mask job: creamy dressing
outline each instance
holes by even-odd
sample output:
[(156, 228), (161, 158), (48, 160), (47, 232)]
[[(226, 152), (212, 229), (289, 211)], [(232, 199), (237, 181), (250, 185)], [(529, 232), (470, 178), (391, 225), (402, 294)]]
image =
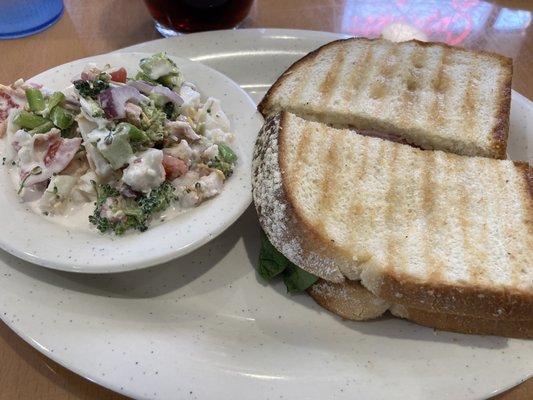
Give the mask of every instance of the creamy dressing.
[[(87, 232), (97, 232), (97, 229), (89, 222), (88, 218), (94, 211), (94, 202), (89, 202), (68, 206), (64, 214), (52, 215), (45, 215), (39, 208), (38, 201), (34, 201), (26, 203), (33, 212), (41, 216), (51, 222), (65, 227), (70, 229)], [(154, 216), (150, 223), (150, 227), (154, 227), (173, 219), (186, 211), (176, 202), (175, 202), (163, 212)], [(137, 232), (139, 231), (131, 230), (127, 232), (122, 236)]]
[(47, 215), (42, 212), (39, 207), (39, 201), (32, 201), (34, 202), (27, 203), (33, 212), (54, 223), (71, 229), (80, 230), (86, 232), (95, 232), (96, 228), (89, 222), (88, 217), (93, 213), (94, 207), (94, 202), (89, 202), (85, 203), (68, 205), (64, 213), (62, 214)]
[(174, 201), (168, 208), (158, 215), (154, 216), (150, 227), (157, 226), (167, 221), (171, 220), (175, 218), (179, 215), (189, 210), (180, 206), (178, 202)]
[[(28, 207), (36, 214), (52, 222), (68, 228), (89, 232), (96, 230), (88, 221), (89, 215), (93, 213), (94, 206), (93, 202), (70, 204), (65, 210), (64, 214), (58, 215), (46, 215), (39, 209), (39, 201), (43, 191), (40, 191), (29, 187), (25, 189), (23, 203)], [(6, 167), (6, 171), (10, 178), (13, 184), (14, 190), (18, 191), (20, 184), (17, 167), (13, 166)]]
[[(67, 206), (63, 214), (47, 215), (42, 212), (39, 207), (39, 200), (42, 192), (28, 187), (25, 194), (26, 201), (23, 202), (36, 214), (51, 222), (70, 229), (87, 232), (97, 232), (96, 228), (90, 224), (88, 218), (94, 212), (94, 202), (78, 203), (72, 203)], [(154, 216), (150, 224), (151, 227), (157, 226), (178, 216), (188, 210), (181, 207), (178, 202), (173, 202), (166, 210), (159, 214)], [(20, 181), (16, 167), (8, 166), (5, 170), (9, 176), (13, 184), (14, 190), (19, 190)], [(136, 231), (125, 232), (128, 234)]]

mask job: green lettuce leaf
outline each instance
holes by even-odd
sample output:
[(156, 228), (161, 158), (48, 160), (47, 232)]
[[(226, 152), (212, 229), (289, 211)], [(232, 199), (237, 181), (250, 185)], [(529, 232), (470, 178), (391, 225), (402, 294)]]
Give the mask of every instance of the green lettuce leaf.
[(283, 276), (283, 280), (286, 286), (289, 293), (296, 293), (304, 291), (316, 282), (318, 278), (315, 275), (311, 274), (292, 263), (290, 263), (289, 267), (284, 270)]
[(261, 277), (268, 281), (278, 276), (282, 277), (288, 292), (293, 293), (302, 292), (315, 283), (318, 278), (300, 268), (290, 261), (272, 245), (265, 233), (261, 229), (261, 245), (259, 257), (259, 265), (258, 272)]
[(261, 277), (266, 280), (270, 280), (284, 271), (287, 266), (288, 261), (270, 242), (264, 231), (261, 230), (261, 245), (259, 257), (259, 269), (258, 271)]

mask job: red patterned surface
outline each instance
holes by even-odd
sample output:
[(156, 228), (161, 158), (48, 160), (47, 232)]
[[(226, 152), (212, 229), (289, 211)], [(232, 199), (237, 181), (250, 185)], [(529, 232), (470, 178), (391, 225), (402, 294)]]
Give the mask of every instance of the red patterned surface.
[(501, 8), (487, 2), (478, 0), (448, 0), (438, 1), (402, 0), (388, 1), (384, 0), (352, 1), (347, 0), (344, 6), (344, 14), (342, 22), (343, 31), (357, 36), (374, 37), (379, 36), (383, 28), (393, 22), (403, 22), (414, 26), (426, 33), (430, 40), (446, 42), (451, 45), (457, 45), (474, 38), (479, 33), (489, 29), (510, 30), (514, 31), (527, 28), (531, 21), (531, 12)]

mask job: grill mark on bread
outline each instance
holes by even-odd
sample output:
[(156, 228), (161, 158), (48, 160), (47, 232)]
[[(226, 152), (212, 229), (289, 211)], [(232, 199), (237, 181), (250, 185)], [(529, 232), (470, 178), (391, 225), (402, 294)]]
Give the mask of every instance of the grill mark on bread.
[[(434, 208), (435, 200), (437, 196), (437, 185), (433, 182), (432, 175), (438, 167), (436, 155), (439, 153), (429, 153), (427, 158), (421, 160), (423, 164), (421, 168), (422, 172), (421, 176), (422, 194), (422, 207), (424, 211), (423, 215), (425, 215), (430, 226), (437, 225), (441, 221), (433, 222), (440, 216), (435, 216), (433, 212)], [(437, 281), (442, 277), (442, 263), (433, 254), (431, 229), (426, 228), (423, 234), (422, 255), (426, 261), (427, 278), (428, 282)]]
[(285, 171), (286, 181), (291, 186), (296, 183), (300, 179), (299, 174), (300, 168), (298, 168), (298, 164), (308, 162), (307, 158), (308, 152), (310, 145), (310, 140), (312, 127), (307, 123), (303, 129), (301, 137), (296, 149), (296, 156), (294, 157), (295, 161), (292, 166), (290, 170)]
[(416, 73), (418, 73), (418, 69), (417, 65), (423, 65), (427, 57), (427, 50), (417, 48), (411, 55), (410, 60), (412, 65), (409, 66), (404, 72), (403, 77), (406, 84), (406, 90), (402, 90), (401, 101), (402, 109), (398, 112), (399, 122), (402, 126), (409, 126), (410, 118), (412, 118), (411, 110), (416, 101), (419, 97), (416, 80)]
[[(365, 167), (369, 164), (370, 154), (376, 154), (375, 159), (377, 162), (387, 159), (386, 154), (387, 146), (382, 144), (386, 142), (379, 141), (377, 146), (370, 146), (372, 138), (364, 135), (363, 140), (364, 156), (361, 170), (357, 175), (356, 180), (358, 183), (363, 181), (363, 178), (368, 172)], [(375, 213), (369, 213), (369, 210), (363, 210), (360, 202), (352, 202), (349, 207), (349, 216), (358, 215), (356, 216), (362, 215), (366, 220), (361, 221), (360, 217), (357, 221), (352, 222), (355, 224), (361, 223), (370, 225), (369, 230), (370, 232), (374, 229), (376, 218)], [(362, 250), (358, 252), (356, 261), (359, 266), (367, 262), (375, 255), (367, 250)], [(360, 237), (356, 236), (356, 231), (354, 230), (353, 234), (350, 238), (350, 243), (355, 248), (360, 240)], [(363, 185), (366, 183), (360, 183)]]
[[(337, 188), (336, 187), (337, 180), (336, 177), (342, 170), (338, 164), (339, 160), (338, 153), (339, 141), (341, 140), (340, 135), (334, 134), (327, 150), (327, 154), (325, 162), (323, 178), (320, 184), (320, 188), (321, 194), (317, 206), (318, 211), (322, 213), (328, 213), (334, 201)], [(327, 231), (324, 229), (326, 220), (322, 219), (317, 219), (315, 222), (318, 228), (317, 229), (321, 231)]]
[(379, 112), (380, 108), (384, 106), (384, 98), (389, 94), (388, 91), (391, 87), (388, 83), (388, 79), (384, 79), (384, 75), (387, 75), (387, 71), (390, 69), (389, 64), (390, 59), (396, 55), (399, 50), (399, 46), (391, 46), (383, 57), (378, 65), (377, 70), (377, 74), (373, 77), (372, 82), (369, 87), (369, 97), (378, 101), (376, 112)]
[(365, 80), (364, 78), (368, 77), (370, 68), (368, 67), (373, 59), (373, 50), (371, 46), (367, 43), (365, 47), (365, 51), (364, 56), (359, 58), (352, 71), (348, 78), (347, 86), (344, 91), (342, 96), (345, 102), (350, 103), (357, 93), (357, 91)]
[[(483, 221), (483, 226), (478, 230), (474, 230), (480, 233), (475, 239), (468, 238), (467, 240), (472, 243), (468, 249), (468, 254), (475, 252), (476, 256), (472, 258), (479, 260), (479, 265), (474, 265), (472, 262), (469, 266), (469, 275), (471, 280), (475, 283), (481, 283), (482, 280), (486, 281), (490, 280), (486, 272), (486, 262), (488, 259), (488, 254), (484, 251), (479, 251), (473, 243), (474, 241), (478, 243), (489, 244), (488, 229), (488, 224), (490, 223), (488, 219), (487, 201), (488, 195), (484, 194), (481, 202), (476, 203), (476, 209), (482, 209)], [(467, 192), (465, 189), (462, 194), (467, 197)], [(477, 160), (477, 164), (481, 164), (481, 159)]]
[(447, 61), (450, 55), (448, 48), (444, 47), (440, 58), (437, 66), (437, 70), (436, 77), (433, 83), (435, 91), (431, 93), (433, 93), (433, 99), (432, 103), (428, 109), (429, 111), (429, 119), (434, 122), (437, 127), (437, 130), (444, 125), (443, 112), (443, 105), (444, 95), (441, 94), (442, 91), (441, 88), (444, 87), (444, 82), (448, 80), (447, 76), (445, 76), (444, 70), (446, 66)]
[[(488, 201), (489, 195), (484, 193), (483, 198), (483, 208), (484, 224), (480, 232), (480, 237), (479, 239), (480, 243), (484, 243), (490, 246), (489, 233), (488, 226), (490, 222), (489, 219), (488, 205)], [(486, 251), (481, 253), (482, 255), (480, 258), (483, 260), (488, 260), (489, 256)], [(479, 265), (478, 269), (486, 270), (485, 265)], [(492, 281), (487, 273), (484, 278), (487, 280)], [(482, 159), (478, 159), (477, 161), (480, 165), (482, 163)]]
[(322, 95), (322, 104), (324, 107), (328, 105), (332, 95), (333, 95), (333, 90), (336, 86), (338, 81), (340, 78), (340, 71), (344, 62), (345, 58), (345, 47), (339, 46), (333, 62), (322, 83), (320, 84), (319, 91)]
[(477, 63), (477, 59), (474, 59), (472, 63), (469, 65), (467, 74), (468, 76), (463, 98), (463, 102), (460, 108), (462, 115), (460, 126), (461, 129), (466, 130), (466, 136), (470, 136), (477, 128), (476, 119), (477, 121), (476, 104), (476, 97), (474, 92), (476, 89), (478, 72)]
[[(484, 279), (484, 267), (486, 256), (486, 254), (478, 251), (475, 243), (481, 239), (479, 238), (473, 238), (469, 235), (476, 233), (476, 228), (471, 234), (470, 232), (472, 225), (470, 221), (470, 210), (472, 198), (468, 191), (463, 188), (460, 188), (457, 200), (459, 211), (458, 220), (461, 230), (463, 238), (463, 251), (468, 274), (469, 274), (469, 281), (477, 285), (481, 283)], [(465, 169), (465, 166), (453, 165), (453, 162), (450, 162), (450, 167), (453, 167), (452, 173), (463, 173)], [(482, 235), (485, 234), (482, 239), (482, 243), (485, 243), (486, 235), (486, 230), (482, 228)], [(483, 260), (478, 265), (474, 264), (472, 260)]]
[(307, 84), (312, 74), (311, 72), (315, 64), (318, 55), (318, 51), (309, 59), (307, 63), (303, 63), (303, 71), (299, 72), (303, 76), (298, 83), (293, 87), (292, 91), (289, 95), (290, 98), (289, 105), (293, 103), (298, 103), (301, 96), (303, 90)]
[[(363, 151), (360, 155), (360, 167), (359, 172), (354, 175), (353, 184), (355, 187), (362, 181), (364, 177), (367, 172), (366, 169), (368, 158), (368, 145), (369, 139), (366, 135), (363, 139), (364, 143), (361, 149)], [(355, 225), (356, 223), (357, 225), (359, 216), (365, 212), (360, 202), (352, 202), (347, 209), (347, 215), (344, 216), (345, 219), (351, 219)], [(351, 247), (354, 247), (358, 239), (355, 235), (351, 235), (348, 242)], [(358, 259), (357, 261), (358, 263), (366, 261)]]

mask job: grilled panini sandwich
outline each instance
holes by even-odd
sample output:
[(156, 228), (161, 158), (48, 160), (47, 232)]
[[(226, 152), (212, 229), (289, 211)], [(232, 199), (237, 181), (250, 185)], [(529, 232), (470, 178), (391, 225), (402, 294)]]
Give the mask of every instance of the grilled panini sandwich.
[(511, 93), (512, 60), (499, 55), (456, 48), (441, 44), (414, 41), (394, 43), (381, 39), (352, 38), (332, 42), (312, 52), (295, 63), (275, 82), (258, 107), (261, 113), (266, 116), (285, 110), (307, 118), (340, 126), (348, 126), (358, 130), (369, 130), (427, 149), (437, 149), (464, 155), (505, 158), (508, 130)]
[(497, 332), (511, 336), (512, 326), (530, 326), (533, 318), (533, 212), (531, 167), (524, 163), (480, 157), (468, 157), (437, 151), (425, 151), (406, 145), (362, 135), (353, 130), (336, 128), (317, 122), (307, 120), (287, 112), (281, 112), (268, 118), (257, 142), (254, 157), (253, 194), (261, 225), (274, 246), (293, 263), (328, 282), (341, 285), (350, 280), (358, 280), (374, 295), (362, 302), (376, 307), (363, 317), (371, 318), (390, 307), (395, 314), (423, 323), (435, 316), (434, 327), (474, 332)]

